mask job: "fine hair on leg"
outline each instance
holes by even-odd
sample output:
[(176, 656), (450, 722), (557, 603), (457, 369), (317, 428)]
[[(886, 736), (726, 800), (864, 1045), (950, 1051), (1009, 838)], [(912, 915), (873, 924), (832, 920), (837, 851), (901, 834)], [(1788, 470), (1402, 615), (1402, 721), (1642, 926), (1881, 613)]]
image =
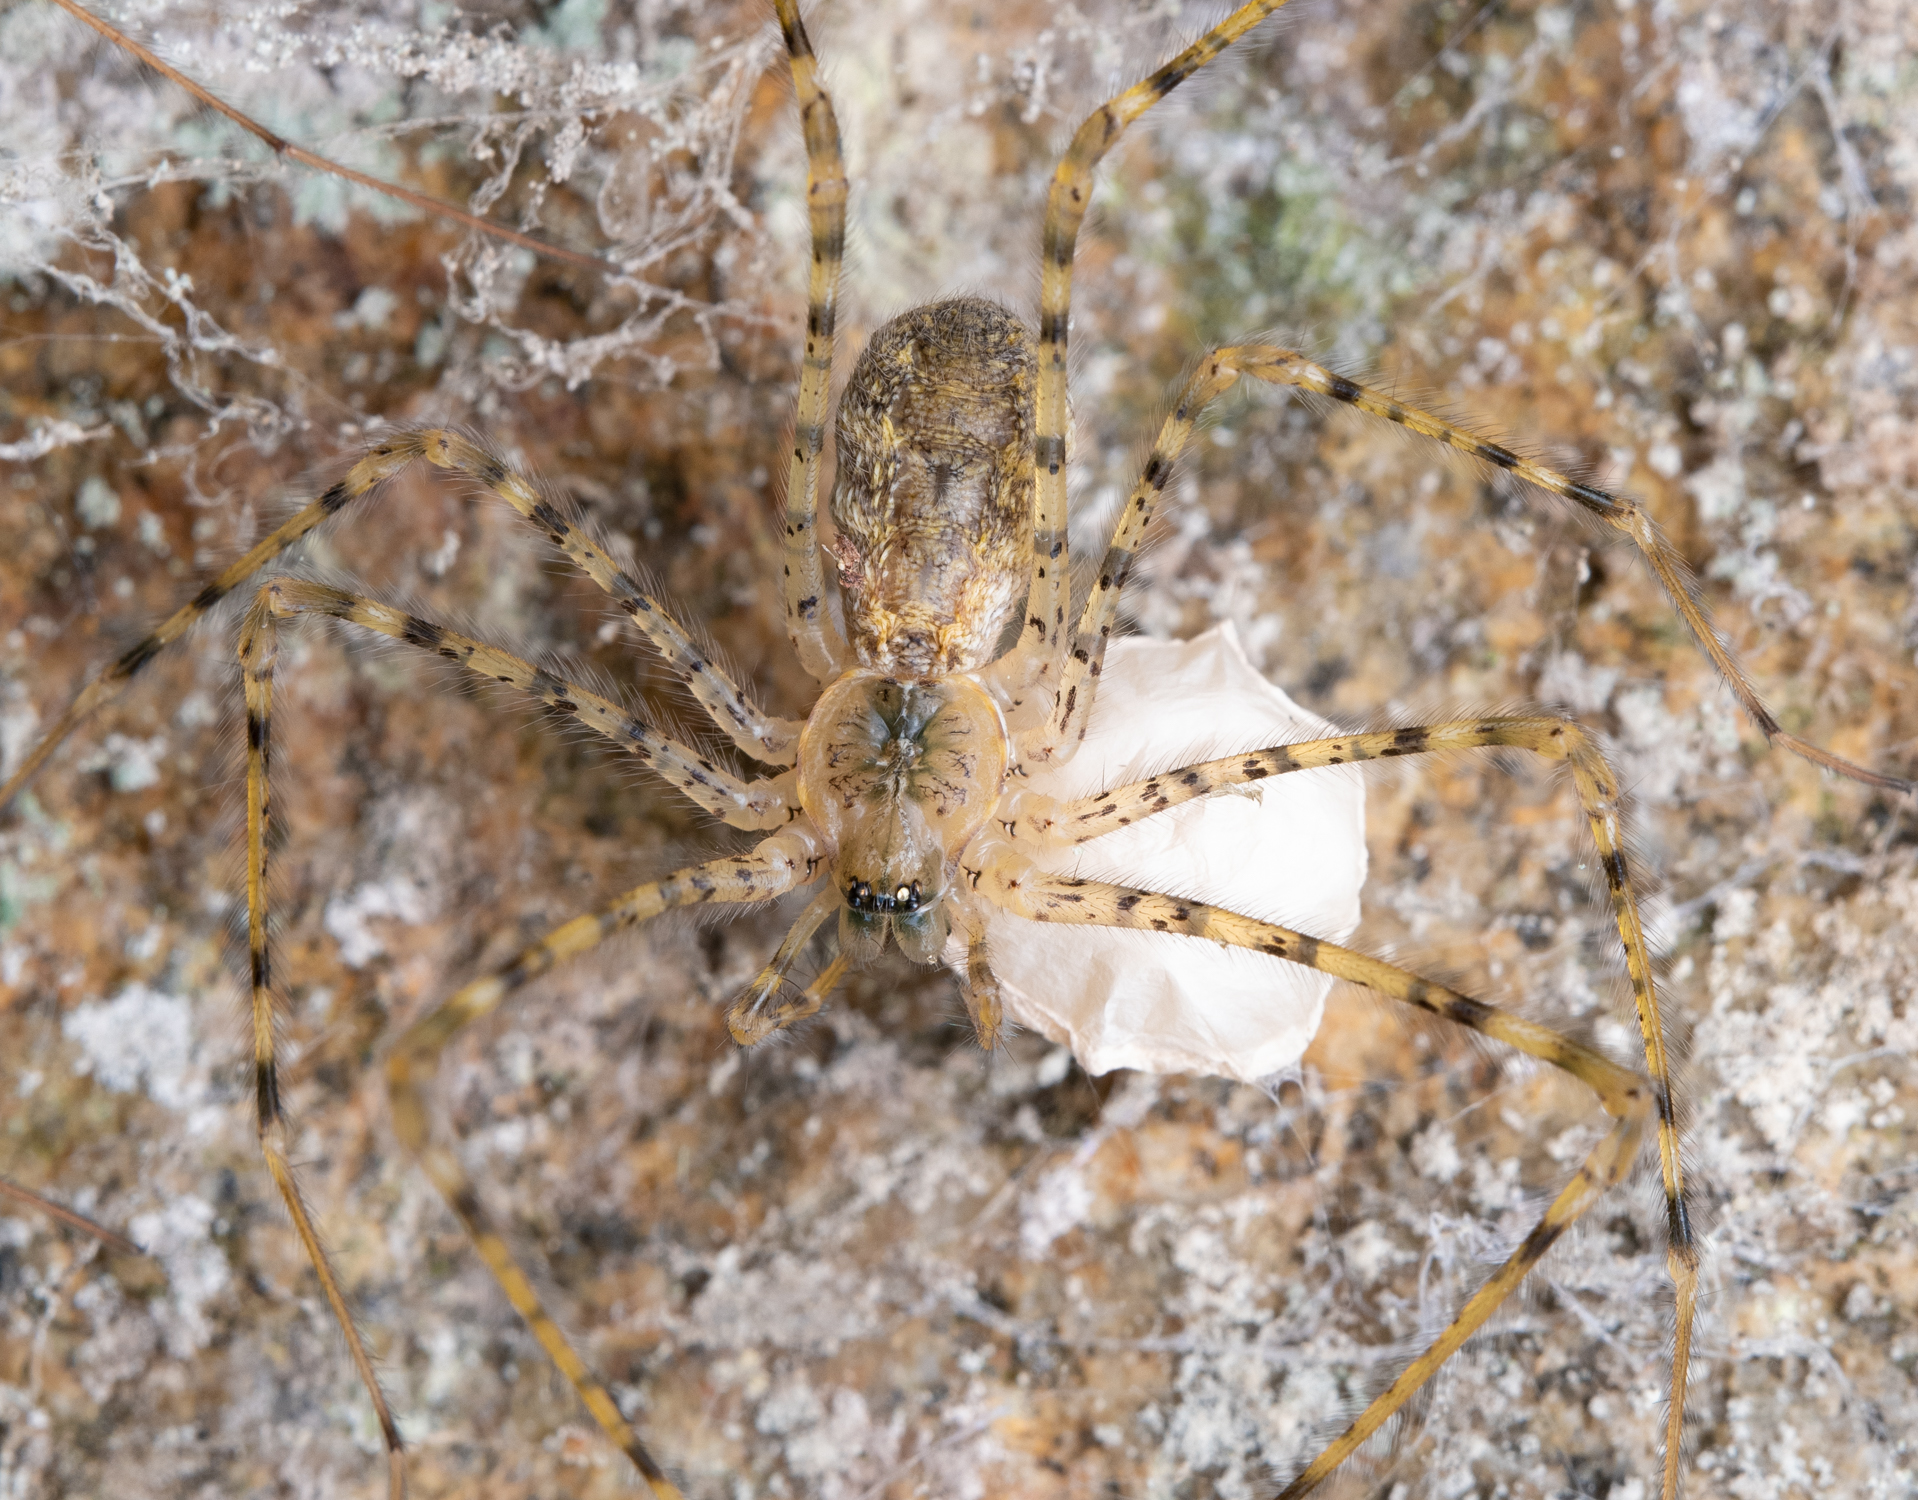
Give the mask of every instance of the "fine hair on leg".
[[(1676, 1296), (1675, 1338), (1666, 1435), (1666, 1492), (1675, 1486), (1699, 1276), (1699, 1250), (1687, 1198), (1668, 1050), (1645, 929), (1624, 848), (1622, 797), (1615, 773), (1593, 736), (1573, 721), (1555, 716), (1531, 715), (1466, 719), (1341, 736), (1248, 752), (1178, 769), (1068, 803), (1024, 793), (1001, 824), (1009, 837), (1036, 849), (1077, 845), (1223, 788), (1257, 783), (1272, 776), (1371, 761), (1484, 748), (1520, 749), (1568, 766), (1598, 854), (1626, 963), (1644, 1049), (1667, 1209), (1668, 1264)], [(1133, 893), (1114, 898), (1104, 916), (1076, 918), (1119, 926), (1140, 926)], [(1170, 898), (1150, 897), (1155, 913), (1146, 924), (1161, 931), (1184, 931), (1189, 917), (1177, 902), (1171, 919), (1156, 907)], [(1301, 938), (1276, 955), (1317, 969), (1317, 939)], [(1340, 973), (1394, 998), (1421, 1004), (1389, 974), (1381, 981)], [(1469, 1006), (1454, 1018), (1529, 1052), (1526, 1043), (1476, 1024)], [(1221, 932), (1219, 940), (1247, 946), (1240, 938)], [(1077, 903), (1054, 904), (1054, 913)]]
[[(1039, 871), (1010, 844), (994, 842), (974, 852), (968, 872), (980, 894), (1007, 912), (1035, 921), (1110, 926), (1185, 935), (1265, 954), (1355, 983), (1419, 1011), (1451, 1021), (1562, 1069), (1590, 1087), (1614, 1122), (1519, 1247), (1467, 1301), (1437, 1339), (1286, 1487), (1281, 1500), (1292, 1500), (1313, 1490), (1391, 1417), (1485, 1323), (1564, 1232), (1631, 1170), (1647, 1128), (1659, 1117), (1658, 1091), (1649, 1078), (1621, 1067), (1582, 1043), (1373, 957), (1299, 932), (1191, 900)], [(1676, 1444), (1667, 1469), (1667, 1495), (1676, 1492)], [(1690, 1287), (1681, 1283), (1681, 1315), (1690, 1319)], [(1695, 1252), (1688, 1239), (1686, 1270), (1695, 1277)], [(1674, 1427), (1682, 1420), (1682, 1402), (1674, 1402)]]

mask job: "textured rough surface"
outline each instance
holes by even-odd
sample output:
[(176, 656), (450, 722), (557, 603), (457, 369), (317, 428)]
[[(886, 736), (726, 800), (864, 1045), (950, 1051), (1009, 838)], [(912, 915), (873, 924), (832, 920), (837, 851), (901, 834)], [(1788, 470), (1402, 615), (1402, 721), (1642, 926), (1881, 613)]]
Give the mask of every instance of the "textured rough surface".
[[(1524, 1229), (1599, 1127), (1582, 1091), (1339, 992), (1302, 1078), (1273, 1089), (1123, 1075), (1094, 1083), (1033, 1037), (991, 1061), (972, 1051), (950, 982), (888, 966), (860, 977), (792, 1046), (737, 1055), (719, 1019), (781, 929), (767, 913), (721, 928), (668, 925), (529, 992), (450, 1061), (440, 1095), (492, 1203), (543, 1258), (559, 1313), (696, 1495), (1252, 1495), (1387, 1372)], [(1720, 621), (1791, 728), (1867, 762), (1909, 772), (1918, 748), (1918, 250), (1911, 16), (1901, 3), (1466, 8), (1392, 3), (1313, 8), (1142, 131), (1109, 172), (1079, 261), (1076, 516), (1109, 516), (1172, 379), (1202, 345), (1281, 323), (1354, 375), (1373, 371), (1644, 496), (1699, 569)], [(261, 169), (152, 183), (152, 135), (182, 117), (29, 3), (1, 16), (9, 141), (7, 239), (0, 377), (0, 746), (12, 757), (84, 677), (273, 517), (275, 487), (349, 452), (374, 421), (467, 420), (521, 454), (680, 596), (779, 711), (805, 706), (779, 629), (772, 508), (802, 309), (800, 150), (777, 72), (702, 111), (729, 37), (771, 44), (752, 7), (502, 8), (458, 42), (439, 8), (255, 17), (257, 29), (150, 12), (239, 99), (307, 138), (594, 247), (620, 235), (652, 246), (658, 325), (583, 274), (513, 260), (446, 280), (452, 233)], [(1631, 557), (1394, 434), (1262, 396), (1228, 400), (1178, 492), (1133, 603), (1145, 631), (1182, 635), (1233, 618), (1262, 666), (1315, 712), (1357, 722), (1548, 698), (1610, 733), (1638, 806), (1639, 866), (1665, 876), (1658, 919), (1710, 1252), (1687, 1493), (1740, 1498), (1910, 1494), (1918, 1416), (1918, 832), (1912, 808), (1760, 749)], [(0, 836), (0, 1172), (129, 1230), (159, 1263), (117, 1260), (28, 1212), (0, 1213), (0, 1494), (377, 1495), (384, 1487), (367, 1408), (253, 1147), (228, 923), (239, 887), (231, 634), (215, 627), (174, 653), (52, 767)], [(719, 840), (618, 762), (409, 657), (311, 629), (288, 651), (278, 895), (288, 1057), (307, 1185), (412, 1441), (417, 1495), (631, 1494), (631, 1485), (390, 1135), (377, 1063), (394, 1028), (525, 937)], [(846, 347), (913, 300), (969, 289), (1031, 307), (1044, 172), (1078, 113), (1172, 45), (1163, 8), (829, 3), (815, 20), (859, 189)], [(1653, 1493), (1666, 1317), (1656, 1194), (1647, 1180), (1591, 1216), (1343, 1493), (1637, 1497)], [(1570, 790), (1524, 765), (1463, 759), (1374, 779), (1366, 943), (1636, 1053), (1607, 922), (1588, 881)], [(501, 639), (570, 653), (672, 717), (683, 706), (513, 517), (418, 481), (309, 559)], [(114, 243), (61, 244), (56, 225), (99, 204), (83, 166), (110, 179)], [(235, 151), (191, 117), (166, 139), (179, 156)], [(577, 129), (578, 111), (624, 89), (640, 104)]]

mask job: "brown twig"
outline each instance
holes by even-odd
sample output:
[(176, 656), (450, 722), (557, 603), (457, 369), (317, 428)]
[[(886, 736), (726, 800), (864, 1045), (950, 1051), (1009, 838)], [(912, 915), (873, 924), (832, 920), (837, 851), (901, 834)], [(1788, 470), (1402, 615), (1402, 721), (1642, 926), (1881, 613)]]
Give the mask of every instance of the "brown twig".
[(424, 213), (455, 222), (471, 230), (511, 243), (534, 253), (588, 269), (622, 275), (620, 266), (596, 256), (553, 245), (525, 233), (496, 224), (468, 211), (403, 186), (387, 182), (338, 163), (287, 140), (225, 102), (120, 29), (90, 12), (74, 0), (54, 0), (55, 4), (117, 46), (259, 140), (280, 157), (394, 198)]

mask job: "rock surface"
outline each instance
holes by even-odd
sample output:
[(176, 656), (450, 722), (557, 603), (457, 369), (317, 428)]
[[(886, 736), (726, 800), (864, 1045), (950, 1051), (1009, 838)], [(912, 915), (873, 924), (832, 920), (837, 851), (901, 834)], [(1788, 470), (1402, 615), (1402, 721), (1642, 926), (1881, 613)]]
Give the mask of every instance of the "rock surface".
[[(1525, 1231), (1600, 1129), (1582, 1089), (1341, 990), (1301, 1076), (1265, 1090), (1199, 1078), (1087, 1077), (1037, 1037), (979, 1056), (949, 980), (889, 965), (860, 976), (790, 1045), (736, 1054), (719, 1018), (783, 928), (770, 912), (725, 925), (665, 923), (539, 985), (450, 1053), (438, 1093), (487, 1200), (542, 1263), (555, 1310), (695, 1496), (1250, 1496), (1307, 1455)], [(287, 134), (463, 199), (504, 167), (492, 213), (587, 247), (637, 235), (663, 300), (656, 325), (588, 272), (462, 250), (458, 233), (267, 167), (35, 4), (0, 17), (21, 212), (0, 352), (0, 753), (16, 757), (80, 682), (269, 525), (304, 472), (336, 463), (381, 422), (469, 422), (525, 459), (681, 600), (779, 712), (809, 701), (777, 622), (774, 510), (802, 311), (802, 161), (789, 98), (754, 7), (507, 5), (460, 42), (407, 7), (202, 26), (154, 7), (145, 22)], [(1307, 10), (1142, 128), (1107, 176), (1080, 254), (1075, 458), (1088, 557), (1186, 360), (1268, 326), (1644, 497), (1699, 572), (1720, 624), (1790, 728), (1866, 763), (1910, 774), (1917, 740), (1918, 157), (1907, 7), (1671, 3), (1492, 9), (1389, 2)], [(1220, 403), (1132, 599), (1141, 630), (1185, 636), (1231, 618), (1264, 669), (1314, 712), (1359, 724), (1552, 699), (1610, 735), (1636, 803), (1637, 868), (1664, 877), (1655, 913), (1709, 1256), (1686, 1493), (1744, 1499), (1911, 1494), (1918, 1415), (1918, 828), (1912, 805), (1765, 752), (1631, 555), (1396, 434), (1261, 393)], [(155, 1261), (113, 1257), (26, 1209), (0, 1210), (0, 1495), (382, 1495), (371, 1415), (254, 1146), (231, 918), (240, 892), (238, 738), (230, 615), (171, 653), (45, 773), (0, 830), (0, 1174), (132, 1233)], [(391, 1135), (379, 1064), (394, 1030), (535, 933), (727, 840), (626, 764), (413, 656), (310, 628), (285, 653), (276, 892), (285, 1054), (306, 1185), (411, 1442), (414, 1495), (630, 1495), (634, 1486)], [(914, 299), (978, 289), (1031, 310), (1045, 173), (1078, 115), (1174, 45), (1161, 8), (828, 3), (814, 20), (860, 184), (845, 347)], [(1568, 1239), (1340, 1494), (1654, 1495), (1668, 1319), (1655, 1182), (1647, 1174)], [(1373, 777), (1365, 945), (1639, 1056), (1570, 788), (1522, 762), (1464, 757)], [(619, 684), (672, 723), (691, 709), (512, 515), (412, 478), (306, 563)], [(61, 238), (110, 188), (112, 241)], [(154, 170), (162, 153), (228, 161), (198, 177)]]

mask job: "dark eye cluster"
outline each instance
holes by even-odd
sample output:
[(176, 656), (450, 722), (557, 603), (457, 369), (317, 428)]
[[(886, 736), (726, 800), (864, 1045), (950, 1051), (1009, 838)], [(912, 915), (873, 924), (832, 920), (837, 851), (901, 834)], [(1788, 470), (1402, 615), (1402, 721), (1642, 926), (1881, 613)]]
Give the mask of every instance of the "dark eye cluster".
[(875, 890), (870, 882), (862, 880), (850, 881), (847, 891), (847, 902), (854, 911), (889, 914), (917, 912), (923, 900), (920, 882), (916, 880), (909, 884), (901, 884), (890, 894)]

